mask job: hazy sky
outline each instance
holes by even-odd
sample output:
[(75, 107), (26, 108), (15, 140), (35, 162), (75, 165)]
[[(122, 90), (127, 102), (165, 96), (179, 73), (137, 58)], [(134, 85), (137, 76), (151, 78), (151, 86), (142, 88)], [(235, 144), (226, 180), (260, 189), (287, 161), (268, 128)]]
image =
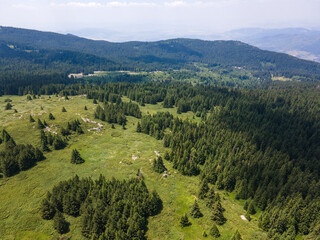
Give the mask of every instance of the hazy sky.
[(207, 1), (180, 0), (174, 1), (166, 0), (162, 1), (156, 0), (137, 0), (131, 1), (117, 0), (111, 1), (93, 0), (0, 0), (0, 25), (28, 28), (51, 31), (78, 33), (96, 38), (109, 38), (105, 35), (117, 36), (130, 34), (140, 39), (145, 35), (146, 41), (152, 34), (158, 38), (169, 36), (208, 35), (239, 28), (260, 27), (268, 28), (301, 27), (320, 29), (320, 0), (217, 0)]

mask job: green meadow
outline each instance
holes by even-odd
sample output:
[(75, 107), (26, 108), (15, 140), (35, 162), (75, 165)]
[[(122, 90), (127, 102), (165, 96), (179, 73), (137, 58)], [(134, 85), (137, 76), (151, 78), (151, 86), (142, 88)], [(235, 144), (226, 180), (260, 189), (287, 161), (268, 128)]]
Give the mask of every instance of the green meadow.
[[(149, 190), (155, 189), (159, 194), (163, 202), (163, 209), (161, 213), (148, 219), (147, 239), (213, 239), (209, 236), (203, 237), (204, 230), (208, 235), (212, 222), (210, 218), (210, 209), (206, 207), (204, 200), (199, 200), (199, 205), (204, 217), (197, 219), (188, 218), (193, 225), (183, 228), (179, 226), (180, 217), (185, 213), (189, 212), (199, 189), (199, 177), (190, 177), (181, 175), (168, 161), (164, 162), (170, 173), (167, 178), (152, 171), (151, 164), (156, 155), (155, 151), (159, 151), (161, 156), (166, 150), (163, 146), (161, 140), (157, 140), (150, 136), (136, 132), (136, 127), (139, 120), (130, 116), (125, 130), (116, 123), (114, 130), (110, 124), (94, 119), (95, 104), (84, 96), (73, 96), (66, 100), (60, 97), (52, 96), (42, 96), (38, 99), (28, 101), (26, 96), (1, 96), (0, 101), (0, 129), (5, 128), (17, 143), (30, 144), (40, 147), (40, 130), (36, 128), (36, 123), (30, 123), (29, 118), (31, 113), (35, 121), (39, 118), (46, 121), (52, 130), (56, 130), (60, 127), (66, 127), (68, 121), (79, 119), (85, 133), (81, 135), (72, 134), (68, 142), (68, 146), (62, 150), (55, 150), (44, 154), (46, 159), (38, 163), (32, 168), (9, 178), (0, 178), (0, 239), (33, 239), (56, 239), (60, 236), (52, 227), (52, 220), (46, 221), (41, 218), (39, 212), (39, 206), (42, 199), (49, 190), (60, 181), (68, 179), (76, 174), (81, 178), (90, 176), (97, 179), (101, 173), (108, 178), (128, 179), (136, 176), (137, 170), (141, 169), (144, 179)], [(234, 194), (221, 191), (222, 204), (225, 209), (224, 215), (228, 221), (222, 226), (218, 226), (221, 235), (220, 239), (230, 239), (237, 228), (244, 239), (267, 239), (267, 234), (258, 228), (259, 210), (250, 222), (240, 219), (246, 213), (243, 209), (244, 201), (235, 200)], [(81, 216), (77, 218), (65, 215), (70, 224), (70, 232), (65, 234), (73, 239), (84, 239), (80, 232)], [(153, 105), (148, 105), (140, 107), (143, 114), (153, 114), (159, 111), (169, 111), (162, 108), (161, 104)], [(78, 149), (85, 162), (79, 165), (74, 165), (70, 163), (72, 149)], [(104, 124), (103, 130), (99, 132), (86, 130), (96, 127), (96, 124), (82, 122), (81, 116)], [(189, 112), (184, 114), (180, 114), (179, 117), (196, 121), (200, 121), (198, 117), (193, 118), (193, 113)], [(13, 110), (4, 110), (5, 101), (8, 97), (12, 100)], [(55, 120), (49, 120), (49, 113), (54, 114)], [(172, 114), (176, 114), (176, 109), (168, 109)], [(62, 112), (62, 107), (66, 108), (67, 112)], [(89, 110), (83, 110), (86, 105)], [(4, 148), (2, 143), (0, 149)]]

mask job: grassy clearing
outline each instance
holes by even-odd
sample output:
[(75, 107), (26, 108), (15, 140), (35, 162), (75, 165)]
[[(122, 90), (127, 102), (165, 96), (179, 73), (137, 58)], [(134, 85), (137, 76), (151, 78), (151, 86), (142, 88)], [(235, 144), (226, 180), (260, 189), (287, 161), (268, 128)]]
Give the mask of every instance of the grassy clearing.
[[(189, 177), (183, 176), (173, 169), (171, 163), (165, 162), (166, 166), (171, 174), (165, 180), (161, 175), (151, 171), (151, 160), (157, 156), (154, 151), (158, 151), (162, 154), (165, 150), (161, 142), (147, 135), (135, 132), (138, 119), (129, 116), (127, 129), (123, 130), (121, 126), (117, 125), (112, 129), (110, 124), (104, 123), (104, 130), (100, 132), (89, 132), (85, 129), (95, 127), (90, 123), (82, 124), (85, 134), (71, 137), (68, 147), (62, 150), (46, 153), (46, 160), (40, 162), (34, 167), (7, 179), (0, 179), (0, 239), (56, 239), (57, 235), (52, 226), (52, 221), (42, 220), (38, 212), (39, 203), (48, 190), (60, 181), (68, 179), (76, 174), (82, 177), (91, 176), (96, 178), (102, 173), (108, 178), (114, 177), (122, 179), (134, 177), (139, 169), (141, 169), (148, 188), (157, 190), (164, 203), (164, 209), (159, 215), (149, 218), (149, 228), (147, 235), (149, 239), (211, 239), (202, 237), (203, 231), (209, 232), (211, 225), (210, 212), (203, 201), (199, 201), (200, 207), (205, 217), (196, 220), (189, 218), (193, 225), (183, 229), (179, 227), (179, 221), (182, 214), (189, 211), (198, 191), (198, 177)], [(66, 126), (67, 121), (80, 118), (79, 114), (92, 120), (95, 106), (91, 101), (82, 96), (72, 97), (67, 101), (57, 97), (44, 96), (40, 99), (27, 101), (26, 97), (6, 96), (0, 98), (0, 107), (4, 109), (4, 100), (9, 97), (18, 113), (12, 110), (0, 111), (0, 125), (5, 128), (13, 137), (17, 143), (30, 143), (36, 145), (40, 144), (40, 132), (36, 127), (36, 123), (29, 123), (29, 115), (33, 113), (35, 119), (39, 118), (46, 121), (49, 125)], [(242, 209), (243, 202), (234, 200), (234, 195), (221, 192), (223, 206), (227, 209), (223, 215), (228, 219), (227, 223), (219, 228), (221, 235), (220, 239), (229, 239), (237, 228), (245, 239), (266, 239), (266, 234), (257, 228), (257, 216), (250, 222), (244, 221), (239, 217), (246, 212)], [(68, 217), (71, 224), (70, 232), (66, 234), (74, 239), (83, 239), (79, 230), (80, 224), (80, 218)], [(144, 114), (166, 111), (176, 114), (176, 109), (163, 109), (160, 103), (156, 105), (147, 105), (141, 109)], [(86, 162), (80, 165), (74, 165), (70, 164), (71, 152), (74, 147), (78, 149)], [(178, 116), (192, 119), (193, 113), (189, 112)], [(47, 120), (50, 112), (57, 118), (53, 121)], [(67, 109), (66, 113), (60, 112), (63, 106)], [(132, 160), (132, 155), (138, 156), (136, 160)], [(83, 110), (86, 104), (88, 111)]]

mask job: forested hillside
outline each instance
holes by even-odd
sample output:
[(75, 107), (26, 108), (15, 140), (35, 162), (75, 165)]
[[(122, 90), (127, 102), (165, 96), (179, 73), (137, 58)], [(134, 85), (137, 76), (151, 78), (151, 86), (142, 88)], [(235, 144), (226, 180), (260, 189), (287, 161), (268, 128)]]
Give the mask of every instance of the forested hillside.
[[(0, 32), (0, 40), (10, 45), (19, 45), (36, 49), (73, 51), (82, 54), (88, 54), (108, 59), (114, 62), (118, 68), (137, 71), (144, 70), (151, 71), (158, 70), (179, 69), (183, 68), (196, 69), (193, 63), (202, 63), (210, 66), (221, 65), (222, 67), (229, 66), (241, 67), (259, 74), (266, 72), (278, 76), (283, 76), (288, 77), (299, 76), (301, 80), (318, 80), (320, 73), (320, 64), (295, 58), (291, 56), (284, 54), (261, 50), (255, 47), (236, 41), (207, 41), (187, 39), (174, 39), (155, 42), (137, 42), (115, 43), (90, 40), (71, 35), (65, 35), (53, 33), (5, 27), (1, 27)], [(100, 66), (102, 70), (106, 70), (111, 69), (112, 64), (108, 61), (103, 59)], [(82, 66), (86, 65), (86, 62), (76, 61), (78, 65)]]

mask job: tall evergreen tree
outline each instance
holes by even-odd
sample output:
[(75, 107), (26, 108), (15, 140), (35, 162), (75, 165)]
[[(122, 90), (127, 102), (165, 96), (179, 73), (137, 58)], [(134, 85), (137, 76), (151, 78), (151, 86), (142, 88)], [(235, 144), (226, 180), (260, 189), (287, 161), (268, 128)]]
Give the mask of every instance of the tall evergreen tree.
[(71, 159), (71, 163), (76, 164), (80, 164), (84, 162), (84, 159), (81, 158), (83, 157), (81, 157), (79, 152), (77, 151), (79, 150), (74, 149), (72, 152)]
[(51, 120), (55, 120), (55, 118), (52, 113), (49, 113), (49, 119)]
[(53, 205), (49, 202), (47, 198), (44, 198), (41, 203), (40, 208), (40, 213), (42, 218), (46, 220), (49, 220), (53, 218), (56, 212), (56, 210)]
[(140, 133), (141, 131), (141, 126), (140, 122), (138, 122), (136, 132)]
[(31, 122), (35, 122), (34, 117), (33, 119), (32, 115), (29, 115), (29, 121)]
[(165, 167), (161, 156), (157, 157), (159, 158), (154, 159), (152, 168), (153, 170), (154, 171), (158, 173), (162, 173), (167, 170), (166, 167)]
[(5, 107), (5, 110), (11, 110), (13, 106), (12, 107), (11, 103), (8, 102)]
[(67, 112), (67, 111), (64, 106), (62, 109), (62, 112)]
[(199, 218), (203, 216), (203, 215), (200, 210), (200, 208), (198, 204), (197, 200), (195, 200), (194, 204), (193, 204), (191, 209), (190, 214), (193, 218)]
[(217, 224), (213, 224), (210, 230), (210, 232), (209, 232), (212, 237), (216, 238), (220, 237), (220, 233), (216, 225)]
[(45, 127), (41, 120), (39, 118), (37, 121), (37, 125), (38, 129), (44, 129)]
[(219, 206), (219, 202), (216, 202), (213, 207), (211, 218), (211, 219), (219, 225), (223, 225), (226, 221), (226, 219), (223, 215), (223, 213)]
[(65, 219), (63, 215), (60, 211), (57, 211), (53, 219), (53, 226), (56, 231), (61, 234), (67, 233), (69, 230), (69, 224)]
[(248, 210), (247, 211), (250, 215), (254, 215), (256, 212), (253, 202), (252, 200), (248, 206)]
[(213, 206), (215, 202), (215, 192), (213, 187), (211, 187), (206, 196), (207, 197), (206, 206), (211, 207), (209, 208), (213, 207)]
[(180, 220), (180, 226), (182, 227), (186, 227), (192, 224), (189, 222), (189, 220), (187, 214), (186, 214), (182, 216)]
[(236, 231), (232, 237), (231, 240), (242, 240), (242, 238), (238, 230), (236, 230)]
[(209, 190), (209, 188), (207, 180), (203, 180), (205, 181), (201, 181), (203, 182), (201, 183), (198, 195), (200, 199), (204, 199), (205, 198), (207, 193)]

